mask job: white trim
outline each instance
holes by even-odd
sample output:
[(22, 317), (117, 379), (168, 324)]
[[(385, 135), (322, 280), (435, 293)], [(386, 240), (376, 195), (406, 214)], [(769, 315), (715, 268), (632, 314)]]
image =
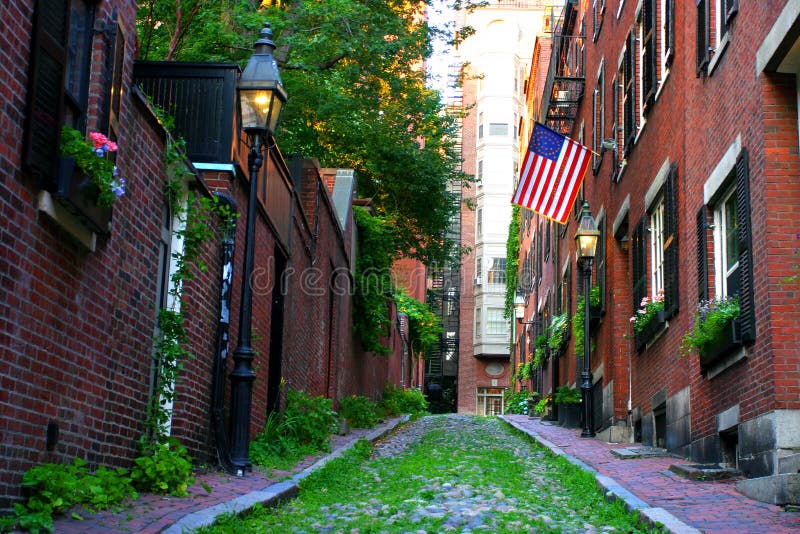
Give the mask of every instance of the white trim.
[(715, 195), (733, 169), (736, 163), (736, 159), (742, 148), (741, 138), (741, 134), (739, 134), (723, 156), (704, 184), (703, 188), (704, 198), (704, 204), (709, 204), (711, 200)]
[(713, 72), (724, 54), (724, 52), (728, 45), (730, 41), (730, 35), (731, 31), (730, 27), (724, 36), (722, 41), (718, 43), (714, 51), (714, 56), (711, 60), (708, 66), (708, 75), (710, 76)]
[(233, 164), (221, 163), (197, 163), (193, 162), (193, 166), (197, 169), (203, 171), (225, 171), (233, 173), (235, 172), (235, 167)]
[(782, 11), (777, 17), (774, 24), (757, 51), (756, 56), (756, 75), (761, 74), (778, 50), (783, 40), (786, 36), (795, 22), (800, 16), (800, 0), (788, 0)]
[(669, 172), (670, 162), (669, 158), (666, 158), (647, 191), (645, 195), (645, 210), (650, 212), (652, 205), (658, 197), (659, 194), (662, 187), (665, 182)]

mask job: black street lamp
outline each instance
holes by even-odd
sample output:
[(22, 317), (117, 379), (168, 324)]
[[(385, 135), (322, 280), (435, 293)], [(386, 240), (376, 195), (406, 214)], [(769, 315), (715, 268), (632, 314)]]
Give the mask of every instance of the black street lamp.
[(591, 266), (596, 250), (597, 241), (600, 234), (590, 213), (588, 202), (584, 201), (580, 223), (575, 235), (575, 239), (579, 262), (582, 268), (583, 274), (584, 306), (584, 329), (583, 368), (581, 374), (581, 386), (584, 424), (581, 437), (595, 437), (591, 419), (593, 412), (593, 401), (591, 393), (593, 378), (591, 371), (590, 342), (590, 325), (589, 300), (591, 280)]
[(237, 475), (242, 476), (251, 466), (249, 459), (249, 434), (252, 385), (256, 375), (251, 366), (255, 354), (251, 346), (252, 318), (252, 293), (251, 280), (254, 267), (255, 215), (257, 208), (257, 188), (258, 174), (263, 161), (262, 148), (268, 150), (274, 146), (273, 138), (287, 94), (283, 87), (278, 67), (272, 53), (275, 48), (269, 23), (265, 23), (259, 38), (254, 45), (254, 51), (238, 82), (237, 88), (238, 104), (237, 108), (240, 127), (247, 135), (250, 147), (248, 158), (249, 174), (249, 193), (245, 234), (245, 244), (237, 347), (233, 352), (234, 368), (230, 376), (231, 384), (231, 460)]

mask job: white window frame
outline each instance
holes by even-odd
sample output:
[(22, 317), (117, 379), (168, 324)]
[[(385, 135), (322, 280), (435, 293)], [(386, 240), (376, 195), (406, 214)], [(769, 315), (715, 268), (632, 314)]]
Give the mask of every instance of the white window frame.
[(651, 250), (650, 262), (652, 297), (655, 298), (659, 292), (664, 290), (664, 233), (665, 211), (664, 198), (662, 197), (656, 204), (654, 209), (650, 212), (649, 221), (649, 227)]
[[(727, 280), (731, 273), (735, 271), (739, 266), (738, 253), (736, 262), (732, 265), (728, 265), (728, 257), (727, 259), (728, 245), (726, 233), (729, 223), (725, 208), (726, 204), (732, 199), (736, 203), (736, 191), (735, 187), (731, 187), (720, 199), (713, 208), (714, 224), (713, 234), (714, 246), (714, 262), (715, 266), (714, 289), (714, 297), (718, 299), (723, 298), (729, 295), (727, 284)], [(735, 233), (736, 227), (734, 222), (733, 231)], [(734, 216), (737, 214), (734, 208)], [(737, 239), (736, 234), (733, 239)]]
[(509, 335), (510, 331), (510, 323), (503, 315), (503, 309), (501, 308), (489, 307), (491, 308), (487, 308), (486, 325), (487, 336), (499, 336), (504, 337)]

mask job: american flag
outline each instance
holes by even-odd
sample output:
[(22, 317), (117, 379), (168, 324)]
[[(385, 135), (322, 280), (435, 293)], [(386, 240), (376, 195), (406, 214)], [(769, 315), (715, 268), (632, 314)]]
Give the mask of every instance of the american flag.
[(563, 224), (567, 222), (571, 207), (574, 203), (590, 161), (590, 149), (536, 122), (521, 170), (519, 184), (511, 202), (534, 211), (548, 218)]

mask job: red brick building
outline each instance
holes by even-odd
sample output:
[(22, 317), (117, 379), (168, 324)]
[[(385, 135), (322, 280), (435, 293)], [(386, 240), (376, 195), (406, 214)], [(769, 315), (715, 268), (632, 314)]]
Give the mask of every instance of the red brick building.
[[(184, 179), (189, 190), (200, 197), (217, 196), (240, 216), (234, 232), (227, 235), (222, 220), (211, 219), (212, 238), (204, 243), (201, 258), (208, 268), (183, 284), (179, 298), (191, 355), (176, 381), (170, 430), (200, 463), (213, 463), (227, 432), (229, 355), (236, 345), (248, 190), (247, 151), (235, 122), (235, 88), (239, 68), (230, 64), (136, 64), (136, 3), (132, 1), (11, 1), (0, 6), (4, 28), (0, 36), (0, 59), (7, 74), (0, 82), (0, 118), (3, 140), (0, 152), (0, 206), (4, 220), (0, 232), (0, 504), (4, 512), (20, 494), (21, 475), (33, 465), (83, 458), (92, 466), (129, 466), (145, 424), (153, 381), (153, 356), (157, 309), (169, 304), (173, 254), (184, 247), (174, 234), (183, 224), (165, 199), (164, 186), (171, 173), (163, 161), (168, 136), (144, 95), (175, 112), (176, 128), (187, 140), (185, 163), (193, 174)], [(255, 234), (255, 269), (249, 282), (253, 291), (252, 343), (255, 354), (250, 436), (262, 429), (268, 411), (279, 406), (286, 386), (335, 399), (356, 393), (378, 399), (389, 377), (399, 377), (401, 340), (395, 326), (387, 341), (397, 352), (385, 358), (363, 353), (353, 337), (351, 313), (355, 234), (351, 204), (357, 193), (353, 171), (335, 170), (323, 175), (314, 160), (294, 158), (287, 165), (277, 149), (269, 150), (257, 180), (258, 197)], [(126, 182), (125, 193), (106, 210), (77, 193), (82, 174), (66, 167), (58, 149), (61, 125), (106, 134), (119, 145), (115, 163)]]
[[(592, 281), (602, 288), (603, 317), (593, 330), (594, 426), (598, 429), (631, 428), (636, 439), (703, 462), (729, 464), (751, 478), (766, 477), (778, 489), (800, 466), (800, 302), (798, 298), (797, 215), (800, 204), (800, 159), (798, 155), (798, 38), (800, 34), (800, 2), (662, 1), (568, 1), (554, 34), (552, 62), (538, 120), (591, 147), (597, 154), (584, 182), (584, 192), (602, 235)], [(718, 307), (737, 298), (740, 314), (697, 350), (685, 351), (684, 337), (698, 321), (698, 305)], [(573, 240), (578, 212), (560, 237), (559, 258), (577, 272)], [(663, 310), (635, 332), (630, 319), (638, 314), (643, 299), (658, 300), (663, 293)], [(571, 382), (582, 362), (569, 357), (559, 381)], [(746, 493), (756, 495), (755, 483), (739, 485)], [(603, 437), (624, 435), (609, 430)]]

